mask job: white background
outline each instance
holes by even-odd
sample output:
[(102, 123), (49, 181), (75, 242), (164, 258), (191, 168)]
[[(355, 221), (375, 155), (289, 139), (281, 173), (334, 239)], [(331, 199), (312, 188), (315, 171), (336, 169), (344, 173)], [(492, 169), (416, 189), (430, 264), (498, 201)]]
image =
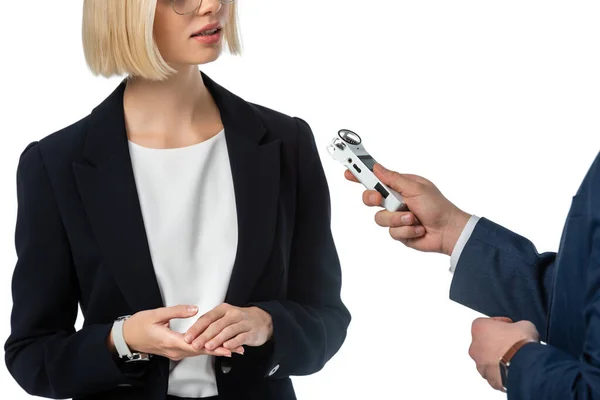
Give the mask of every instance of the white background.
[[(491, 390), (478, 374), (468, 355), (471, 321), (479, 315), (448, 300), (450, 279), (448, 257), (407, 250), (373, 222), (374, 210), (361, 205), (362, 188), (343, 179), (343, 167), (330, 159), (324, 147), (341, 127), (359, 132), (368, 151), (384, 165), (405, 172), (420, 174), (434, 181), (444, 194), (464, 210), (491, 219), (534, 240), (539, 251), (556, 250), (570, 200), (600, 147), (600, 3), (593, 1), (495, 1), (467, 0), (375, 1), (337, 0), (317, 1), (239, 0), (245, 54), (237, 59), (228, 55), (202, 69), (219, 83), (248, 100), (303, 118), (312, 126), (330, 184), (334, 234), (343, 267), (343, 298), (354, 316), (345, 346), (321, 372), (309, 377), (294, 378), (299, 399), (361, 398), (366, 399), (504, 399), (504, 395)], [(38, 1), (4, 3), (0, 31), (2, 55), (1, 92), (0, 200), (0, 336), (3, 342), (9, 334), (10, 281), (16, 258), (13, 245), (16, 211), (15, 174), (18, 158), (26, 145), (81, 118), (108, 95), (120, 81), (92, 77), (85, 65), (80, 41), (81, 7), (78, 1)], [(3, 398), (14, 400), (30, 398), (18, 387), (2, 364), (0, 375)]]

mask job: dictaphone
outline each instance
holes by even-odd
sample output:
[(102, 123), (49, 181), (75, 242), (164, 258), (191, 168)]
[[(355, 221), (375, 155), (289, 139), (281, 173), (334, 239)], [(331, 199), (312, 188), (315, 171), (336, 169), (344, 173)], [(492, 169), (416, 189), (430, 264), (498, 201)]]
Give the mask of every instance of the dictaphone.
[(369, 190), (376, 190), (382, 195), (383, 201), (381, 205), (389, 211), (406, 211), (408, 209), (401, 195), (381, 182), (376, 176), (373, 171), (373, 167), (377, 162), (366, 150), (359, 135), (352, 131), (347, 129), (341, 129), (327, 147), (327, 149), (332, 158), (338, 161), (348, 168), (353, 175)]

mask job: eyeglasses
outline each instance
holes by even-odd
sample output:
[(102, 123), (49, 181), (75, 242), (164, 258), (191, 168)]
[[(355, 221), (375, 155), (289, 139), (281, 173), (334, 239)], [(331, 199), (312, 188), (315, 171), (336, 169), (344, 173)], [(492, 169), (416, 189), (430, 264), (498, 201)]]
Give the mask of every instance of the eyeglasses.
[[(173, 9), (177, 14), (181, 15), (185, 15), (193, 13), (197, 11), (201, 5), (202, 0), (171, 0), (171, 4)], [(222, 4), (227, 4), (234, 3), (236, 0), (218, 0)]]

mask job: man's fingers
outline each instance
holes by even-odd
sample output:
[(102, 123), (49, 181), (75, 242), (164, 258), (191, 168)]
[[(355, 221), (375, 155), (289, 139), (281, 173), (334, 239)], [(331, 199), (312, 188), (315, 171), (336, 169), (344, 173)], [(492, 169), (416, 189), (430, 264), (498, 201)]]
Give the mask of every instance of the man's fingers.
[(163, 324), (167, 323), (170, 319), (187, 318), (191, 317), (197, 314), (198, 310), (197, 306), (191, 305), (176, 305), (178, 306), (164, 307), (155, 309), (150, 311), (151, 316), (154, 323), (158, 323)]
[(513, 320), (507, 317), (492, 317), (491, 319), (498, 321), (509, 323), (512, 323), (513, 321)]
[(363, 193), (363, 200), (364, 204), (371, 207), (380, 206), (382, 202), (383, 198), (380, 193), (374, 190), (368, 190), (364, 192)]
[(375, 221), (379, 226), (384, 227), (396, 227), (409, 226), (418, 223), (417, 219), (412, 212), (391, 212), (387, 210), (381, 210), (375, 214)]
[(377, 178), (381, 180), (381, 182), (401, 194), (407, 190), (413, 182), (405, 176), (395, 171), (388, 170), (380, 164), (376, 163), (374, 167), (374, 172)]
[(425, 231), (424, 227), (420, 225), (416, 226), (412, 226), (396, 227), (389, 228), (389, 233), (392, 238), (396, 240), (404, 242), (409, 239), (414, 239), (420, 237), (424, 235)]
[(354, 176), (350, 170), (346, 169), (345, 173), (344, 174), (346, 179), (353, 182), (359, 183), (358, 179)]

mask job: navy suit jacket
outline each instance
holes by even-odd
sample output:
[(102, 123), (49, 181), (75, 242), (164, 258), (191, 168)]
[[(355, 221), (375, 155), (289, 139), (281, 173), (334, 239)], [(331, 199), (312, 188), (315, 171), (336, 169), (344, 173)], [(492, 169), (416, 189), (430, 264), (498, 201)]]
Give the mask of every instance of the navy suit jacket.
[[(123, 108), (124, 81), (89, 116), (27, 147), (20, 159), (17, 175), (18, 211), (16, 230), (17, 263), (12, 280), (13, 307), (10, 336), (5, 345), (7, 367), (18, 383), (30, 394), (52, 398), (165, 400), (168, 386), (168, 358), (156, 357), (146, 363), (124, 364), (112, 357), (105, 343), (115, 317), (164, 306), (149, 251), (128, 148)], [(296, 398), (289, 376), (311, 374), (321, 369), (343, 344), (351, 317), (340, 298), (341, 270), (330, 228), (330, 203), (328, 187), (312, 132), (305, 121), (244, 101), (202, 74), (204, 82), (221, 112), (232, 171), (238, 219), (238, 249), (225, 302), (237, 306), (255, 305), (269, 312), (273, 319), (274, 338), (261, 347), (247, 347), (244, 356), (216, 357), (215, 368), (220, 399), (290, 400)], [(79, 304), (84, 316), (83, 328), (76, 332), (74, 328)]]
[(564, 227), (558, 252), (539, 254), (530, 241), (484, 218), (478, 222), (459, 259), (450, 291), (451, 299), (489, 316), (507, 316), (515, 321), (528, 320), (534, 323), (546, 345), (535, 343), (525, 345), (514, 357), (509, 370), (507, 392), (509, 400), (583, 400), (600, 399), (600, 153), (584, 179), (572, 202)]

